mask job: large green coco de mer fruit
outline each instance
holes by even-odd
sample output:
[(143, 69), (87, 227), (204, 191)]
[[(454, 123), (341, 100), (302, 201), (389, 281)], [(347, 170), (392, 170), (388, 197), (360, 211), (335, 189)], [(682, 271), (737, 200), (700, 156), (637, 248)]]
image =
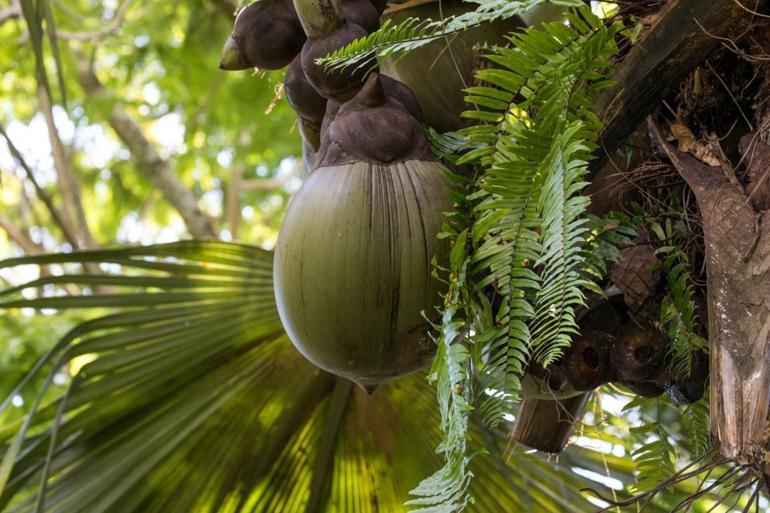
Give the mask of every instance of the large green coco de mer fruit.
[(409, 160), (390, 164), (360, 162), (319, 168), (313, 172), (292, 200), (282, 225), (275, 254), (274, 276), (277, 305), (287, 334), (304, 356), (321, 368), (354, 381), (369, 390), (388, 379), (414, 371), (428, 363), (436, 346), (427, 333), (428, 324), (422, 313), (435, 318), (435, 306), (441, 303), (441, 282), (432, 276), (432, 257), (447, 254), (446, 243), (437, 238), (443, 222), (443, 213), (451, 208), (443, 166), (435, 161)]

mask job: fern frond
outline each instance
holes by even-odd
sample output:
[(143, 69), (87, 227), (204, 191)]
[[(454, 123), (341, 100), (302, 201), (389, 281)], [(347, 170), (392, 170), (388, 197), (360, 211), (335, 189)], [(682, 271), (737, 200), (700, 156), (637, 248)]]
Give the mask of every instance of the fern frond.
[(402, 56), (409, 52), (426, 45), (439, 38), (460, 32), (487, 22), (510, 18), (542, 4), (547, 3), (568, 7), (579, 7), (583, 5), (582, 0), (493, 0), (489, 2), (480, 3), (476, 9), (458, 16), (454, 16), (439, 20), (408, 18), (398, 23), (387, 20), (377, 31), (358, 39), (326, 56), (316, 61), (330, 69), (336, 69), (351, 66), (364, 67), (376, 58), (394, 55)]
[[(619, 248), (630, 245), (637, 234), (636, 226), (642, 220), (633, 220), (621, 212), (613, 211), (601, 217), (591, 215), (587, 216), (590, 235), (587, 238), (584, 254), (585, 264), (584, 271), (598, 280), (607, 274), (608, 264), (619, 262), (621, 255)], [(598, 289), (596, 293), (602, 293)]]
[(663, 257), (662, 266), (666, 277), (667, 293), (660, 305), (659, 321), (666, 329), (671, 341), (668, 352), (669, 368), (675, 376), (685, 378), (691, 375), (696, 358), (695, 353), (702, 350), (708, 351), (708, 342), (696, 333), (696, 327), (698, 320), (695, 299), (695, 285), (691, 273), (691, 266), (688, 255), (683, 248), (686, 237), (684, 233), (668, 220), (663, 227), (658, 224), (652, 231), (667, 244), (656, 251)]
[[(466, 90), (466, 100), (476, 108), (463, 115), (480, 123), (448, 138), (432, 137), (443, 152), (455, 148), (465, 152), (455, 163), (473, 165), (477, 173), (462, 199), (465, 215), (454, 214), (454, 244), (450, 260), (450, 291), (445, 303), (432, 375), (437, 384), (445, 438), (437, 450), (445, 455), (445, 466), (412, 492), (419, 497), (409, 503), (431, 512), (457, 512), (466, 505), (465, 493), (471, 474), (465, 469), (471, 453), (468, 447), (468, 417), (471, 412), (490, 428), (501, 423), (522, 389), (519, 381), (536, 350), (538, 362), (549, 362), (558, 357), (576, 331), (575, 308), (583, 302), (582, 290), (591, 286), (589, 269), (594, 269), (585, 254), (592, 237), (585, 212), (589, 200), (582, 194), (587, 168), (599, 124), (591, 109), (595, 95), (608, 84), (603, 78), (609, 69), (609, 57), (615, 53), (614, 27), (607, 27), (587, 9), (581, 8), (578, 15), (568, 17), (569, 24), (551, 23), (510, 36), (512, 48), (496, 48), (488, 57), (495, 67), (477, 72), (478, 85)], [(508, 6), (522, 6), (525, 2), (504, 2)]]
[[(405, 504), (418, 507), (414, 513), (453, 513), (461, 511), (474, 500), (466, 492), (473, 476), (467, 466), (474, 454), (468, 448), (470, 414), (473, 409), (472, 402), (471, 321), (470, 311), (473, 307), (469, 301), (467, 282), (469, 259), (467, 254), (468, 238), (465, 197), (460, 195), (459, 201), (462, 208), (458, 208), (440, 236), (453, 239), (449, 262), (449, 269), (441, 269), (434, 263), (436, 276), (449, 274), (449, 290), (445, 298), (437, 339), (437, 352), (428, 378), (436, 385), (443, 438), (436, 451), (444, 456), (444, 465), (410, 492), (415, 497)], [(432, 138), (435, 144), (452, 146), (459, 138), (442, 138), (435, 134)], [(450, 175), (456, 181), (462, 182), (462, 178)], [(458, 184), (467, 188), (469, 184), (465, 182)]]
[(710, 435), (709, 406), (706, 400), (702, 399), (685, 407), (682, 413), (683, 432), (685, 433), (689, 448), (693, 456), (697, 458), (705, 454), (711, 448)]
[(476, 73), (483, 85), (467, 89), (467, 100), (478, 108), (464, 113), (466, 117), (484, 122), (461, 132), (478, 146), (466, 154), (458, 163), (472, 163), (484, 170), (478, 182), (476, 220), (472, 228), (474, 286), (477, 291), (492, 286), (501, 299), (494, 325), (480, 337), (487, 343), (483, 368), (483, 386), (494, 391), (479, 407), (487, 424), (496, 425), (507, 404), (517, 399), (520, 378), (530, 358), (547, 363), (557, 359), (576, 331), (574, 310), (583, 300), (581, 289), (592, 287), (584, 268), (591, 267), (584, 256), (589, 233), (584, 213), (589, 201), (581, 193), (598, 123), (590, 108), (594, 95), (607, 84), (601, 78), (609, 67), (608, 57), (614, 53), (614, 29), (606, 27), (588, 12), (581, 9), (581, 18), (570, 16), (570, 25), (545, 23), (542, 30), (529, 30), (511, 37), (513, 48), (498, 48), (488, 57), (497, 67)]

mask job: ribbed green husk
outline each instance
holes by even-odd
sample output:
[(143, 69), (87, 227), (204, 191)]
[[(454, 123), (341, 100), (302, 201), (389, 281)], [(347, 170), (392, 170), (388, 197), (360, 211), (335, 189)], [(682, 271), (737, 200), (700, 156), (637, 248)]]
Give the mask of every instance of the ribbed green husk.
[(431, 275), (433, 255), (443, 259), (448, 252), (447, 243), (436, 238), (443, 221), (443, 212), (451, 207), (443, 166), (439, 163), (414, 160), (390, 165), (362, 163), (320, 168), (314, 171), (292, 200), (281, 227), (275, 254), (274, 277), (277, 305), (286, 331), (301, 353), (320, 368), (352, 380), (369, 389), (388, 379), (414, 371), (427, 364), (434, 349), (422, 311), (431, 318), (436, 316), (435, 306), (441, 303), (441, 283)]

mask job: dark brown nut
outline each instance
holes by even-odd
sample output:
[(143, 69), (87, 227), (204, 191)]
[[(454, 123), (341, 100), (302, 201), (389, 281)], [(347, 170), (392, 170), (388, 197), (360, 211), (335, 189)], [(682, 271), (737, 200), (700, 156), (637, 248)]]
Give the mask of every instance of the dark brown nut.
[(291, 0), (258, 0), (240, 11), (236, 19), (233, 31), (226, 42), (221, 55), (220, 68), (224, 70), (239, 70), (251, 68), (278, 69), (285, 67), (300, 53), (306, 38)]

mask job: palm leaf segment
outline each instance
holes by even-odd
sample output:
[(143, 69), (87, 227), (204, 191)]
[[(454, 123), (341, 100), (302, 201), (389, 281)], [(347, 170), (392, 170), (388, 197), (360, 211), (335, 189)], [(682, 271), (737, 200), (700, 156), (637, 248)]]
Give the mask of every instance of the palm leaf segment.
[[(0, 511), (88, 513), (217, 512), (401, 512), (408, 490), (440, 460), (432, 449), (440, 440), (438, 413), (422, 377), (414, 376), (392, 383), (370, 397), (307, 363), (293, 348), (280, 327), (272, 296), (272, 254), (257, 248), (214, 242), (183, 242), (174, 244), (7, 260), (0, 265), (49, 264), (65, 268), (65, 274), (43, 278), (3, 292), (2, 308), (108, 309), (106, 313), (75, 327), (49, 352), (33, 372), (46, 376), (39, 405), (28, 412), (28, 423), (1, 426), (0, 457), (8, 473), (0, 499)], [(489, 446), (501, 445), (471, 462), (478, 477), (471, 486), (478, 512), (583, 510), (589, 507), (578, 491), (588, 483), (532, 455), (517, 455), (515, 462), (501, 457), (505, 433), (485, 434)], [(83, 295), (21, 298), (19, 293), (69, 283), (84, 287)], [(87, 361), (62, 391), (51, 379), (74, 363)], [(70, 263), (99, 262), (105, 274), (66, 274)]]

